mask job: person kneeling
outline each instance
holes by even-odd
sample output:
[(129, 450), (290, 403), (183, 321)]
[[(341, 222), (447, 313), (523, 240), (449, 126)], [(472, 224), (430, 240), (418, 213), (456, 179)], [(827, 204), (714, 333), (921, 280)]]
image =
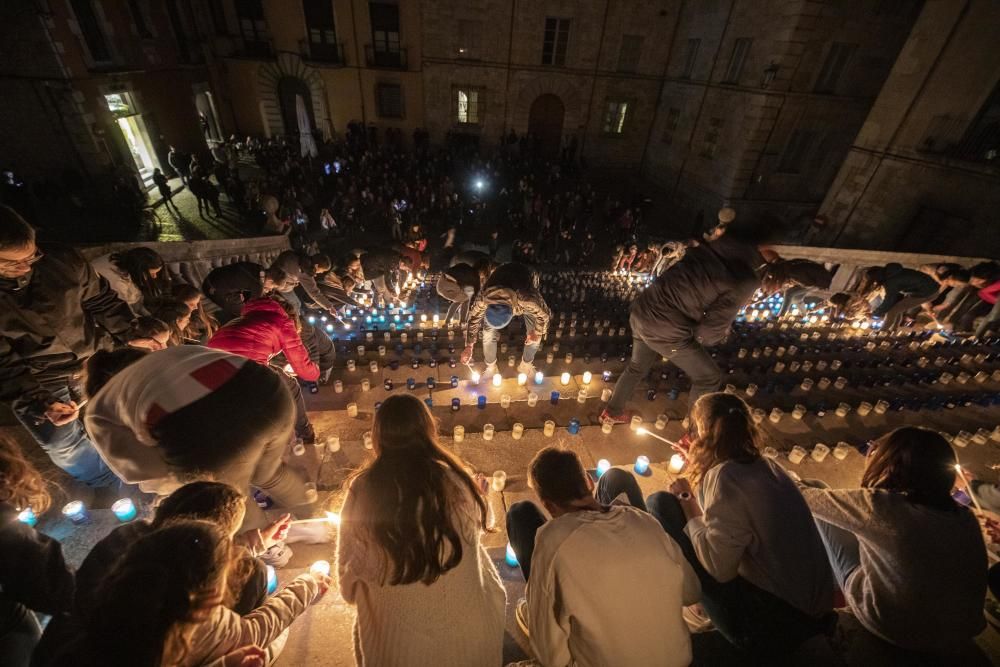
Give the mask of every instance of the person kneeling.
[[(675, 541), (665, 533), (653, 517), (637, 508), (643, 506), (637, 483), (628, 472), (612, 469), (603, 475), (594, 498), (593, 485), (575, 453), (551, 447), (539, 452), (529, 466), (529, 481), (553, 519), (547, 522), (539, 507), (527, 500), (514, 504), (508, 512), (507, 523), (511, 544), (527, 580), (526, 601), (519, 602), (516, 617), (528, 636), (536, 659), (543, 665), (688, 665), (692, 658), (690, 637), (682, 615), (682, 607), (697, 602), (701, 594), (697, 578)], [(633, 506), (600, 502), (613, 500), (621, 491)]]

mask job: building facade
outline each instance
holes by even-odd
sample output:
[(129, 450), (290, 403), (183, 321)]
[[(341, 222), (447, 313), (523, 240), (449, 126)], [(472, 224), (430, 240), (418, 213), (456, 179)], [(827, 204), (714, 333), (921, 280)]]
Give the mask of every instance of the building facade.
[(875, 104), (858, 133), (821, 207), (824, 225), (813, 232), (810, 242), (841, 247), (925, 251), (956, 255), (1000, 257), (1000, 232), (997, 221), (1000, 208), (1000, 58), (997, 51), (996, 29), (1000, 24), (1000, 5), (989, 0), (928, 0)]

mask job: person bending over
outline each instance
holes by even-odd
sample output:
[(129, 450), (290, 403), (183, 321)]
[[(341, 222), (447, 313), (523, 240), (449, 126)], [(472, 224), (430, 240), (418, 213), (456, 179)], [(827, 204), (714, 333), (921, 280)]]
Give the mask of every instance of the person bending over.
[(169, 294), (170, 278), (164, 270), (164, 261), (156, 251), (147, 247), (136, 247), (96, 258), (91, 263), (95, 271), (107, 280), (110, 286), (122, 300), (126, 302), (135, 315), (149, 315), (148, 302)]
[(287, 291), (288, 278), (284, 271), (275, 266), (265, 269), (261, 265), (249, 262), (237, 262), (222, 267), (218, 267), (209, 272), (202, 284), (202, 292), (222, 310), (220, 318), (222, 323), (240, 316), (243, 304), (252, 299), (267, 295), (274, 291), (281, 292)]
[(340, 591), (346, 603), (358, 606), (354, 631), (355, 653), (359, 665), (500, 665), (502, 661), (506, 597), (500, 578), (480, 539), (487, 530), (488, 509), (481, 491), (460, 461), (437, 442), (437, 424), (428, 407), (413, 395), (399, 394), (388, 397), (375, 414), (372, 430), (374, 453), (351, 478), (342, 511), (337, 552)]
[(575, 452), (549, 446), (538, 453), (529, 465), (529, 482), (552, 519), (547, 521), (540, 508), (529, 500), (512, 504), (507, 517), (508, 537), (527, 582), (526, 597), (517, 606), (515, 617), (528, 638), (536, 658), (542, 665), (619, 665), (625, 667), (688, 665), (692, 659), (690, 636), (682, 616), (682, 607), (696, 603), (701, 596), (697, 578), (678, 545), (646, 511), (637, 482), (629, 472), (613, 468), (604, 473), (595, 489)]
[(436, 284), (437, 294), (450, 303), (444, 319), (446, 327), (454, 316), (463, 327), (467, 324), (471, 303), (482, 287), (482, 276), (472, 265), (461, 263), (451, 266), (443, 271)]
[(903, 267), (898, 263), (890, 263), (883, 267), (875, 267), (868, 270), (867, 275), (870, 286), (881, 287), (884, 291), (884, 296), (880, 304), (871, 311), (873, 317), (884, 318), (884, 328), (891, 329), (901, 325), (908, 312), (935, 298), (938, 293), (939, 285), (932, 277), (920, 271)]
[(732, 223), (725, 235), (687, 250), (683, 258), (660, 276), (636, 298), (631, 307), (630, 323), (633, 337), (632, 358), (615, 386), (613, 394), (600, 420), (626, 424), (630, 417), (624, 408), (636, 386), (660, 357), (665, 357), (691, 377), (689, 404), (693, 404), (701, 395), (717, 390), (721, 381), (721, 371), (705, 347), (719, 343), (724, 339), (740, 308), (750, 300), (760, 284), (761, 273), (766, 263), (759, 249), (777, 226), (762, 220), (758, 225)]
[(317, 285), (316, 276), (327, 272), (333, 267), (329, 256), (321, 254), (310, 256), (290, 250), (280, 253), (271, 266), (282, 270), (289, 280), (278, 290), (284, 299), (290, 303), (297, 313), (301, 313), (303, 304), (295, 292), (296, 287), (301, 287), (307, 296), (321, 309), (327, 311), (330, 316), (339, 321), (339, 317), (336, 311), (337, 307), (326, 298)]
[(394, 250), (383, 248), (365, 251), (359, 258), (364, 279), (372, 282), (373, 293), (375, 301), (384, 305), (390, 304), (396, 297), (398, 274), (401, 269), (410, 270), (409, 259), (404, 257)]
[(680, 544), (702, 585), (702, 607), (718, 631), (734, 646), (747, 652), (755, 659), (777, 659), (793, 651), (802, 641), (826, 631), (834, 621), (831, 613), (834, 581), (813, 517), (796, 485), (782, 468), (761, 454), (762, 435), (751, 418), (748, 406), (737, 396), (721, 393), (704, 394), (692, 407), (693, 440), (688, 453), (688, 474), (671, 484), (669, 492), (656, 492), (647, 501), (651, 513), (658, 518), (666, 531)]
[(956, 481), (957, 458), (951, 446), (938, 432), (918, 427), (900, 427), (872, 442), (866, 457), (860, 488), (830, 489), (821, 482), (805, 482), (801, 491), (819, 527), (835, 576), (853, 614), (868, 631), (892, 645), (914, 652), (914, 664), (927, 664), (928, 658), (953, 659), (985, 628), (983, 607), (986, 591), (988, 559), (977, 516), (950, 497)]
[(278, 373), (289, 389), (296, 406), (296, 435), (307, 444), (315, 442), (315, 432), (308, 418), (301, 388), (296, 379), (269, 364), (275, 355), (282, 354), (296, 376), (305, 382), (317, 382), (320, 377), (320, 370), (311, 358), (299, 334), (299, 320), (288, 304), (276, 297), (264, 297), (250, 301), (245, 304), (240, 318), (230, 322), (218, 330), (207, 343), (207, 347), (243, 356)]
[(506, 263), (497, 268), (485, 283), (482, 290), (471, 305), (465, 336), (466, 346), (461, 356), (462, 363), (468, 364), (472, 359), (474, 345), (482, 329), (483, 337), (483, 350), (486, 367), (483, 374), (489, 376), (496, 372), (498, 332), (508, 326), (515, 316), (523, 316), (526, 330), (526, 338), (518, 373), (533, 374), (534, 370), (533, 361), (542, 339), (546, 334), (551, 315), (548, 306), (538, 288), (538, 275), (524, 264)]

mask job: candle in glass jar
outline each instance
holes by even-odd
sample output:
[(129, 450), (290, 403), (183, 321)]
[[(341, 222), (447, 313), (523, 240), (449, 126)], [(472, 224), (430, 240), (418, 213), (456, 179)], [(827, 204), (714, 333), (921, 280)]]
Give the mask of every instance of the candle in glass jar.
[(83, 501), (75, 500), (65, 505), (62, 510), (62, 514), (74, 524), (80, 524), (84, 523), (89, 519), (89, 515)]
[(371, 431), (367, 431), (363, 433), (363, 445), (365, 449), (369, 450), (373, 449), (373, 440)]
[(350, 402), (352, 403), (348, 403), (346, 407), (348, 416), (353, 418), (358, 416), (358, 407), (357, 403)]
[(644, 455), (641, 455), (636, 458), (634, 465), (634, 470), (637, 474), (644, 475), (648, 473), (649, 469), (650, 462), (648, 457)]
[(495, 433), (495, 429), (494, 424), (488, 423), (483, 425), (483, 439), (487, 441), (493, 440)]
[(504, 409), (508, 409), (511, 404), (511, 396), (508, 394), (502, 394), (500, 398), (500, 407)]
[(610, 420), (606, 420), (602, 422), (601, 429), (603, 434), (610, 434), (613, 429), (613, 422)]
[(582, 376), (582, 381), (584, 385), (589, 385), (592, 380), (592, 373), (589, 371), (585, 371)]
[(464, 441), (465, 430), (463, 425), (456, 425), (453, 430), (453, 438), (454, 442), (459, 443)]
[(512, 425), (512, 429), (511, 434), (512, 438), (516, 440), (520, 439), (523, 435), (524, 430), (524, 426), (521, 422), (517, 422)]
[(529, 392), (527, 398), (527, 404), (529, 407), (533, 407), (537, 404), (538, 398), (538, 394), (534, 392)]
[(517, 382), (518, 386), (525, 386), (527, 382), (527, 375), (524, 373), (519, 373), (517, 376)]
[(498, 470), (493, 473), (491, 483), (492, 489), (497, 492), (503, 491), (506, 485), (507, 475), (505, 471), (501, 470)]
[(794, 464), (800, 464), (807, 454), (806, 450), (800, 446), (796, 445), (792, 449), (789, 453), (788, 456), (789, 461)]
[(363, 378), (361, 381), (361, 389), (365, 392), (370, 391), (370, 380), (367, 378)]
[(554, 421), (550, 420), (545, 420), (543, 428), (543, 434), (548, 437), (554, 435), (556, 425)]
[(119, 521), (124, 523), (130, 521), (136, 517), (137, 511), (133, 501), (129, 498), (123, 498), (116, 501), (112, 504), (111, 509), (114, 514)]
[(832, 452), (835, 459), (840, 460), (845, 460), (849, 453), (852, 448), (848, 443), (844, 442), (839, 442), (835, 447)]
[(502, 384), (502, 377), (500, 373), (495, 373), (492, 378), (492, 385), (495, 387), (500, 387)]
[(668, 472), (675, 474), (680, 473), (686, 463), (684, 456), (678, 453), (671, 456), (671, 458), (668, 467)]
[(635, 431), (641, 426), (642, 422), (642, 417), (639, 415), (633, 415), (630, 421), (630, 429)]
[(600, 459), (597, 464), (596, 470), (596, 474), (598, 478), (602, 477), (611, 467), (610, 461), (606, 459)]

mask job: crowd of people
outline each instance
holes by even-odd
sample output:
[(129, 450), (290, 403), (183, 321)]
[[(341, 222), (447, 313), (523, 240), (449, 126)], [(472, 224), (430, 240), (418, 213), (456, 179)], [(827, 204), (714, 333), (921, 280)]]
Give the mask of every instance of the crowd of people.
[[(375, 300), (393, 300), (396, 285), (436, 261), (443, 269), (435, 286), (464, 330), (463, 362), (472, 364), (481, 337), (486, 374), (496, 369), (498, 333), (522, 316), (525, 336), (519, 373), (529, 373), (552, 316), (529, 261), (558, 261), (559, 248), (504, 264), (486, 244), (454, 245), (465, 215), (510, 216), (516, 229), (568, 228), (575, 253), (594, 211), (588, 193), (567, 191), (546, 199), (511, 168), (523, 156), (509, 152), (477, 166), (509, 203), (471, 206), (449, 189), (450, 153), (413, 159), (352, 136), (343, 157), (349, 179), (332, 179), (332, 216), (352, 228), (394, 223), (393, 212), (411, 211), (395, 244), (334, 255), (288, 250), (267, 267), (244, 261), (213, 269), (199, 286), (172, 281), (160, 255), (142, 246), (88, 261), (73, 249), (36, 243), (34, 231), (13, 209), (0, 207), (0, 395), (53, 463), (81, 483), (156, 506), (152, 519), (122, 525), (102, 540), (76, 570), (67, 565), (59, 544), (18, 518), (43, 514), (52, 502), (46, 482), (13, 442), (0, 442), (0, 543), (10, 555), (0, 567), (0, 656), (11, 665), (264, 665), (281, 651), (291, 624), (332, 586), (358, 611), (353, 644), (357, 664), (501, 665), (508, 603), (539, 665), (683, 665), (706, 659), (697, 636), (712, 627), (735, 662), (781, 664), (805, 642), (832, 633), (838, 596), (869, 635), (907, 660), (953, 664), (983, 628), (988, 558), (977, 518), (951, 496), (957, 482), (954, 450), (937, 432), (915, 427), (896, 429), (871, 443), (857, 487), (839, 490), (793, 475), (762, 454), (765, 439), (740, 397), (718, 392), (722, 374), (709, 351), (759, 289), (836, 304), (852, 316), (883, 317), (890, 327), (924, 311), (938, 322), (968, 284), (991, 306), (1000, 290), (1000, 271), (975, 268), (877, 266), (845, 300), (831, 293), (831, 267), (778, 257), (769, 246), (779, 225), (751, 224), (726, 208), (698, 239), (620, 252), (612, 269), (658, 275), (631, 305), (632, 357), (600, 419), (624, 424), (632, 391), (661, 356), (691, 377), (689, 432), (677, 445), (687, 462), (686, 475), (645, 499), (632, 473), (614, 468), (595, 480), (572, 451), (545, 447), (530, 462), (527, 478), (539, 501), (514, 503), (506, 515), (507, 535), (527, 584), (524, 600), (510, 600), (481, 540), (494, 527), (485, 480), (440, 443), (433, 412), (413, 394), (392, 394), (376, 410), (371, 429), (373, 454), (347, 480), (334, 556), (336, 577), (310, 570), (268, 596), (267, 566), (287, 562), (286, 537), (292, 517), (317, 512), (317, 491), (283, 458), (292, 445), (315, 441), (302, 390), (330, 380), (335, 357), (330, 339), (301, 316), (307, 306), (336, 319), (363, 289)], [(271, 172), (284, 182), (295, 171), (283, 146), (258, 146)], [(257, 490), (288, 514), (270, 520), (252, 496)], [(282, 195), (281, 207), (307, 190), (292, 185)], [(53, 616), (43, 634), (32, 611)], [(441, 224), (447, 228), (440, 244), (427, 241)], [(557, 165), (549, 183), (564, 179)]]

